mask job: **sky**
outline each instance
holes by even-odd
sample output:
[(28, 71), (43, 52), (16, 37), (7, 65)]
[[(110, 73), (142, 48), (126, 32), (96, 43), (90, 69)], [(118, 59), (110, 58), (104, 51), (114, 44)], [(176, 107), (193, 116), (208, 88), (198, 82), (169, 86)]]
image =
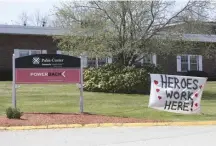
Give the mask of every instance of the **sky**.
[[(24, 12), (31, 16), (32, 16), (38, 11), (42, 14), (48, 15), (52, 15), (53, 10), (54, 6), (58, 6), (62, 0), (0, 0), (0, 24), (16, 24), (20, 22), (20, 15)], [(184, 4), (185, 0), (177, 0), (177, 6), (180, 6)]]
[(60, 1), (61, 0), (0, 0), (0, 24), (13, 24), (20, 20), (19, 17), (23, 12), (25, 12), (29, 15), (31, 16), (33, 15), (38, 11), (42, 14), (48, 15), (52, 14), (52, 11), (55, 5), (59, 5)]

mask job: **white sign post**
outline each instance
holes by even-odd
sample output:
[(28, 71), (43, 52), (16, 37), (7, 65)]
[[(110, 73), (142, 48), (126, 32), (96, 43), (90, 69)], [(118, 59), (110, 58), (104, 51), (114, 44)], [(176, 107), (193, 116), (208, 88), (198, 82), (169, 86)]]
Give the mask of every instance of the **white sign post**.
[(13, 54), (12, 57), (12, 73), (13, 71), (12, 76), (12, 104), (13, 108), (16, 108), (16, 86), (15, 79), (16, 81), (15, 77), (16, 79), (15, 70), (15, 54)]
[(189, 114), (196, 114), (200, 113), (201, 109), (201, 104), (200, 104), (204, 87), (205, 83), (206, 85), (207, 78), (200, 77), (182, 76), (171, 75), (159, 74), (150, 74), (151, 80), (151, 89), (149, 103), (148, 107), (159, 110), (164, 111), (176, 113)]
[(80, 72), (80, 112), (83, 113), (84, 112), (83, 105), (84, 104), (83, 101), (84, 100), (83, 97), (83, 58), (81, 55), (80, 60), (81, 64), (80, 67), (81, 65)]

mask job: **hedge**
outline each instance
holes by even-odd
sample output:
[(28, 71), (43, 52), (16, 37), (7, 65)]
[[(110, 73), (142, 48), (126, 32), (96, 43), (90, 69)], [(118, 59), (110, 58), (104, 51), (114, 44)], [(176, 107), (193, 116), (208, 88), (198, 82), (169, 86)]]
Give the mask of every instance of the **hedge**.
[(149, 73), (161, 73), (162, 70), (160, 68), (153, 65), (148, 64), (143, 67), (138, 68), (134, 66), (125, 66), (117, 64), (107, 64), (103, 66), (98, 68), (89, 68), (84, 71), (84, 90), (86, 91), (97, 92), (118, 93), (128, 93), (126, 94), (133, 93), (149, 93), (150, 87), (150, 77)]

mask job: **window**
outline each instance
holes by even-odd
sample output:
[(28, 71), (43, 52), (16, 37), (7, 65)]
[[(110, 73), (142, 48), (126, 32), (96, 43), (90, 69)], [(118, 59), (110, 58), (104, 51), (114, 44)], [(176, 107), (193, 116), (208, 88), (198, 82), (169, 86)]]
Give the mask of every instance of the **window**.
[(141, 61), (139, 61), (135, 64), (137, 65), (150, 64), (155, 64), (156, 66), (157, 62), (157, 59), (156, 61), (157, 57), (156, 54), (144, 54), (144, 56), (140, 56), (142, 57), (137, 59)]
[(181, 56), (181, 71), (187, 71), (188, 69), (188, 56)]
[(29, 56), (27, 55), (29, 55), (29, 51), (25, 50), (21, 50), (23, 51), (19, 51), (19, 57)]
[(58, 50), (57, 53), (58, 54), (68, 55), (72, 56), (73, 55), (72, 51), (62, 51)]
[(40, 54), (42, 54), (42, 51), (40, 50), (30, 50), (29, 53), (29, 55)]
[(177, 71), (180, 72), (194, 71), (202, 71), (202, 56), (200, 55), (180, 55), (182, 56), (177, 56)]
[(96, 58), (88, 58), (87, 62), (87, 66), (90, 67), (96, 67)]
[(198, 57), (200, 56), (196, 56), (192, 55), (194, 56), (190, 56), (190, 70), (199, 70), (199, 66), (198, 62), (199, 58)]
[(45, 54), (48, 52), (45, 50), (29, 50), (25, 49), (27, 50), (23, 49), (14, 49), (14, 51), (16, 58), (20, 57), (29, 56), (27, 55), (41, 54)]
[(90, 67), (97, 67), (105, 65), (107, 62), (108, 64), (108, 59), (106, 58), (88, 58), (87, 63), (89, 68)]
[(150, 54), (145, 54), (143, 59), (143, 63), (146, 64), (153, 64), (153, 56)]
[[(103, 65), (107, 63), (112, 63), (112, 58), (91, 58), (86, 55), (84, 55), (83, 58), (83, 67), (98, 67)], [(64, 51), (58, 50), (57, 53), (58, 54), (72, 55), (72, 52), (68, 51)], [(85, 54), (87, 53), (82, 53)]]
[(102, 66), (106, 64), (108, 60), (106, 59), (108, 58), (98, 58), (98, 66)]

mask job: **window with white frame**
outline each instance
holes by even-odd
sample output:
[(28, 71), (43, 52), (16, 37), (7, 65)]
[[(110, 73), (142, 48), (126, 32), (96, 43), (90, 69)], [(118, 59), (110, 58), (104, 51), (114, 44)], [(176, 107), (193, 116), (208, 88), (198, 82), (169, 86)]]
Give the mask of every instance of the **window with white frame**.
[[(103, 65), (107, 63), (112, 63), (112, 58), (95, 58), (89, 57), (86, 55), (84, 55), (83, 58), (83, 67), (98, 67)], [(64, 51), (58, 50), (57, 53), (58, 54), (72, 55), (72, 52), (68, 51)]]
[(14, 49), (14, 53), (16, 58), (20, 57), (29, 56), (27, 55), (41, 54), (47, 54), (47, 50), (35, 50), (21, 49)]
[(98, 66), (102, 66), (106, 64), (107, 62), (108, 64), (108, 62), (107, 58), (97, 58)]
[(96, 67), (96, 58), (88, 58), (87, 61), (87, 66), (90, 67)]
[(72, 56), (73, 55), (72, 51), (63, 51), (57, 50), (57, 54), (70, 55)]
[(181, 71), (183, 71), (183, 72), (188, 70), (188, 56), (186, 54), (185, 56), (181, 56)]
[(142, 57), (137, 59), (139, 60), (137, 64), (143, 65), (144, 64), (155, 64), (156, 66), (157, 62), (157, 58), (156, 54), (143, 54), (143, 56), (140, 56)]
[(200, 55), (180, 55), (182, 56), (177, 56), (177, 71), (180, 72), (195, 71), (202, 71), (202, 56)]
[(87, 61), (88, 67), (97, 67), (105, 65), (107, 62), (108, 64), (108, 59), (106, 58), (88, 58)]
[(143, 58), (143, 63), (146, 64), (153, 64), (153, 55), (149, 54), (145, 54)]

